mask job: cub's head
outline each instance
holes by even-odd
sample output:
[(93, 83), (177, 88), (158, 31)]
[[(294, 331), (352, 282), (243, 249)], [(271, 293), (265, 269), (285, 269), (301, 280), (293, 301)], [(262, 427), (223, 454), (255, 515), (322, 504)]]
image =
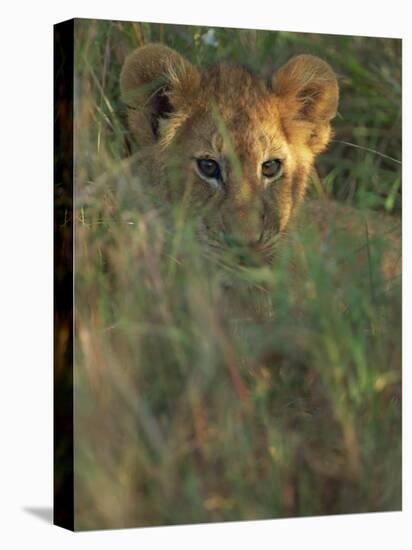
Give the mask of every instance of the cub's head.
[(314, 159), (326, 146), (331, 136), (330, 122), (337, 112), (338, 90), (336, 77), (330, 66), (319, 58), (308, 55), (296, 56), (274, 73), (268, 84), (241, 66), (223, 64), (215, 65), (201, 72), (174, 50), (159, 44), (149, 44), (134, 51), (125, 61), (120, 78), (122, 97), (128, 108), (129, 125), (143, 153), (147, 183), (172, 202), (183, 201), (199, 214), (200, 234), (213, 246), (239, 245), (254, 251), (263, 257), (270, 258), (274, 243), (284, 230), (291, 216), (303, 197)]

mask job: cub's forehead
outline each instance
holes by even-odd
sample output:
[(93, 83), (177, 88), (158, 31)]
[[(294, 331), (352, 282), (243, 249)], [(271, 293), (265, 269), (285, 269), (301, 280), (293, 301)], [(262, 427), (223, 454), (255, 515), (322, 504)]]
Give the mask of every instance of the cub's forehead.
[(193, 108), (191, 123), (194, 134), (206, 145), (213, 145), (214, 150), (223, 148), (224, 136), (229, 137), (231, 142), (237, 149), (256, 150), (276, 149), (285, 141), (278, 106), (277, 98), (261, 79), (241, 66), (219, 64), (205, 71), (202, 75), (200, 90), (200, 96)]
[(229, 114), (230, 111), (248, 113), (249, 116), (258, 114), (258, 109), (267, 108), (276, 103), (275, 97), (264, 81), (251, 71), (239, 65), (223, 64), (218, 64), (204, 70), (201, 75), (200, 93), (201, 97), (201, 103), (204, 105), (217, 104), (223, 114)]
[(207, 93), (208, 97), (212, 96), (214, 97), (225, 96), (227, 100), (234, 100), (242, 96), (247, 97), (256, 98), (260, 95), (267, 93), (268, 89), (264, 81), (250, 70), (240, 65), (224, 63), (220, 63), (211, 66), (203, 70), (201, 74), (201, 89)]

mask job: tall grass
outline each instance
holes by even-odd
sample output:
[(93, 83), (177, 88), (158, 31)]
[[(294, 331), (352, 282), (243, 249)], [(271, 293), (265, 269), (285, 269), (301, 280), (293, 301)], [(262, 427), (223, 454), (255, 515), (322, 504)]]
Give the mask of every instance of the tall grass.
[[(383, 257), (398, 255), (400, 185), (400, 41), (368, 38), (218, 29), (207, 43), (205, 28), (139, 23), (78, 21), (76, 34), (75, 131), (76, 186), (75, 255), (76, 354), (75, 359), (75, 449), (76, 529), (89, 529), (395, 510), (401, 507), (401, 423), (400, 412), (401, 348), (400, 281), (395, 270), (391, 279), (380, 269)], [(170, 210), (166, 221), (126, 164), (119, 172), (118, 159), (127, 156), (134, 148), (125, 123), (124, 108), (119, 99), (118, 81), (121, 64), (129, 50), (146, 42), (159, 40), (173, 46), (199, 66), (224, 58), (249, 64), (265, 76), (295, 53), (310, 52), (327, 59), (339, 74), (342, 98), (334, 142), (322, 157), (310, 194), (312, 198), (333, 199), (363, 208), (359, 214), (343, 205), (331, 206), (329, 218), (321, 226), (312, 224), (310, 206), (290, 232), (272, 267), (239, 268), (227, 258), (212, 258), (196, 240), (190, 213), (179, 207)], [(115, 187), (106, 187), (99, 175), (116, 170)], [(346, 229), (338, 225), (343, 216)]]

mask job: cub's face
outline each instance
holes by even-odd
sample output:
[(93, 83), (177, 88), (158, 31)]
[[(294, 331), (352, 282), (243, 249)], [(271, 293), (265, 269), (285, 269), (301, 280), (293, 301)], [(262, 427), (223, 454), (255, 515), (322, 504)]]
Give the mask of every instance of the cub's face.
[(285, 229), (292, 214), (303, 198), (309, 174), (316, 155), (325, 148), (330, 138), (330, 121), (337, 112), (338, 89), (335, 75), (326, 63), (313, 56), (297, 56), (272, 75), (271, 83), (267, 84), (242, 67), (222, 64), (199, 72), (176, 52), (161, 45), (152, 44), (138, 49), (127, 58), (121, 73), (122, 96), (129, 108), (129, 124), (139, 144), (146, 149), (145, 163), (152, 182), (159, 182), (158, 189), (172, 203), (184, 201), (198, 216), (200, 236), (214, 247), (236, 246), (246, 248), (262, 258), (271, 259), (274, 244)]

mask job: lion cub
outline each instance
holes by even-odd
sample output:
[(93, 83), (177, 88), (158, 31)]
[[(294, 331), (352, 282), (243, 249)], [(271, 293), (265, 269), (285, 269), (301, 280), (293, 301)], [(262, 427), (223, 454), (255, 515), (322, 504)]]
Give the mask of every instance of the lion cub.
[[(182, 201), (199, 214), (199, 237), (213, 246), (225, 247), (235, 245), (248, 248), (269, 261), (272, 257), (274, 247), (303, 199), (316, 156), (325, 149), (331, 137), (331, 122), (337, 111), (339, 93), (336, 75), (325, 61), (310, 55), (298, 55), (274, 72), (269, 83), (265, 82), (239, 65), (219, 64), (200, 71), (175, 51), (161, 44), (150, 44), (139, 48), (128, 56), (122, 68), (120, 80), (122, 98), (128, 108), (128, 123), (141, 151), (139, 158), (139, 174), (150, 189), (172, 203)], [(314, 209), (316, 220), (323, 222), (323, 212), (329, 208), (326, 204)], [(339, 207), (333, 206), (333, 217), (339, 217)], [(342, 209), (343, 225), (348, 216)]]

